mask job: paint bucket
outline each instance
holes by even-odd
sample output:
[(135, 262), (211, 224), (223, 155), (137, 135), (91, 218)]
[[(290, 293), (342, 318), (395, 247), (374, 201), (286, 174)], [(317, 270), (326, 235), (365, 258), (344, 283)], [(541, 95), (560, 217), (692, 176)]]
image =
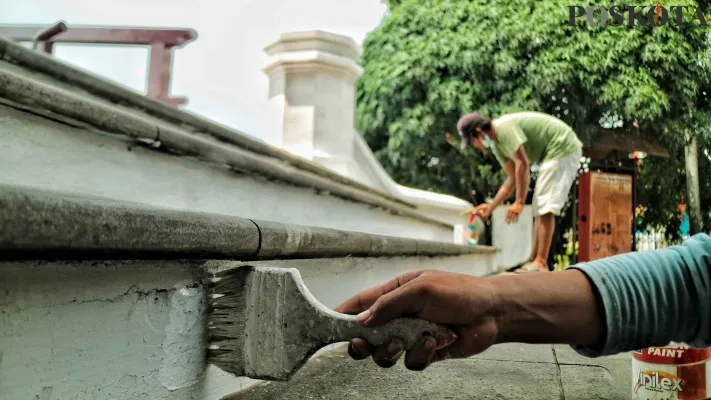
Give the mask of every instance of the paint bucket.
[(636, 400), (703, 400), (711, 397), (711, 348), (697, 349), (681, 344), (672, 343), (664, 347), (652, 347), (632, 352), (632, 398)]
[(470, 215), (466, 224), (458, 224), (454, 226), (454, 243), (462, 245), (474, 246), (478, 244), (483, 236), (485, 231), (485, 225), (483, 220), (479, 216)]

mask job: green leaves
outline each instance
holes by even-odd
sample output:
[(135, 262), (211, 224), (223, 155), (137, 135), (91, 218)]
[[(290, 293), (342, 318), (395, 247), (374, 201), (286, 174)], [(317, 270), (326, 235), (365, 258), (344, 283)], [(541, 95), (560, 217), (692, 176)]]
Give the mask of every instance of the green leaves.
[[(481, 196), (493, 195), (502, 180), (502, 174), (494, 159), (475, 152), (463, 153), (444, 139), (445, 131), (456, 135), (456, 121), (463, 113), (475, 111), (494, 117), (512, 111), (535, 110), (557, 115), (577, 129), (586, 126), (598, 126), (605, 115), (615, 115), (619, 127), (629, 127), (633, 121), (639, 122), (641, 134), (654, 138), (665, 137), (675, 158), (684, 157), (678, 145), (683, 129), (691, 128), (699, 140), (710, 138), (711, 55), (707, 28), (679, 28), (672, 24), (658, 27), (591, 26), (581, 17), (575, 27), (568, 24), (570, 2), (559, 0), (404, 0), (386, 2), (391, 14), (365, 39), (362, 62), (365, 73), (357, 83), (357, 127), (390, 174), (402, 184), (452, 194), (470, 200), (472, 188)], [(655, 196), (661, 196), (662, 185), (667, 182), (677, 191), (677, 170), (664, 172), (654, 169)], [(693, 1), (669, 0), (663, 6), (693, 5)], [(616, 2), (600, 0), (595, 4), (611, 6)], [(696, 13), (690, 9), (685, 18), (690, 21)]]

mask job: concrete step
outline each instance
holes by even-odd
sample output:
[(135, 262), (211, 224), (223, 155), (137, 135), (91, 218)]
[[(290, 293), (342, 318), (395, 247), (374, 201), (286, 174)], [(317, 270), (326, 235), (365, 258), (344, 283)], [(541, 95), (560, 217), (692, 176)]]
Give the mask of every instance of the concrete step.
[(258, 385), (231, 396), (225, 400), (284, 400), (299, 399), (354, 400), (377, 399), (381, 400), (408, 399), (487, 399), (505, 400), (594, 399), (614, 400), (630, 398), (632, 391), (631, 358), (628, 354), (591, 360), (580, 356), (567, 346), (534, 345), (512, 343), (493, 347), (483, 353), (467, 359), (449, 360), (434, 364), (423, 372), (408, 371), (401, 362), (389, 369), (381, 369), (370, 360), (354, 361), (347, 354), (346, 347), (342, 346), (314, 359), (289, 382), (275, 382)]
[[(0, 185), (0, 259), (47, 258), (96, 259), (166, 259), (173, 258), (196, 259), (275, 259), (400, 256), (433, 256), (479, 254), (486, 259), (495, 253), (496, 249), (486, 246), (463, 246), (449, 243), (257, 220), (222, 214), (157, 207), (147, 204), (18, 186)], [(493, 258), (486, 269), (493, 272)]]
[(495, 252), (492, 248), (459, 246), (451, 244), (252, 220), (226, 215), (160, 208), (141, 204), (17, 187), (1, 186), (0, 197), (0, 394), (11, 399), (37, 398), (150, 399), (218, 399), (259, 382), (233, 376), (205, 363), (207, 293), (206, 280), (212, 272), (248, 265), (298, 268), (312, 294), (327, 307), (334, 307), (352, 294), (409, 270), (433, 268), (484, 276), (493, 270)]

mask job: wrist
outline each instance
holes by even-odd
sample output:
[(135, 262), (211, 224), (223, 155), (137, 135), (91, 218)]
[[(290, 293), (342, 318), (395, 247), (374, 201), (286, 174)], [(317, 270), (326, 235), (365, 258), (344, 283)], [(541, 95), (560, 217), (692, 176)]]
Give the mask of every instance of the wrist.
[(496, 322), (496, 336), (495, 343), (520, 342), (527, 343), (556, 343), (589, 346), (598, 342), (603, 330), (600, 310), (589, 282), (582, 272), (575, 270), (568, 270), (554, 273), (536, 273), (532, 275), (505, 275), (491, 278), (493, 298), (492, 314)]

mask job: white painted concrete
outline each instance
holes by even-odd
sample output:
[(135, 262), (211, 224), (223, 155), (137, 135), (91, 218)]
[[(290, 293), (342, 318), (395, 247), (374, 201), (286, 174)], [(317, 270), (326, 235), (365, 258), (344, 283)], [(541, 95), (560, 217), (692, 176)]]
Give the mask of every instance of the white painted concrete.
[(452, 231), (446, 227), (392, 214), (377, 208), (324, 194), (318, 194), (311, 190), (230, 171), (189, 158), (166, 154), (148, 148), (138, 147), (118, 136), (104, 135), (78, 129), (0, 105), (0, 182), (9, 184), (67, 191), (116, 199), (136, 201), (158, 206), (220, 213), (256, 219), (447, 242), (452, 242)]
[(354, 128), (355, 102), (355, 79), (363, 72), (359, 66), (360, 48), (351, 38), (322, 31), (306, 31), (283, 34), (278, 40), (267, 47), (266, 51), (270, 58), (264, 70), (270, 78), (270, 107), (274, 120), (281, 121), (281, 129), (270, 130), (264, 140), (324, 166), (334, 171), (419, 206), (428, 216), (453, 225), (464, 222), (459, 212), (472, 207), (471, 203), (452, 196), (405, 187), (394, 182), (379, 163), (368, 146)]
[[(217, 399), (255, 382), (234, 377), (204, 364), (205, 290), (199, 283), (200, 263), (162, 262), (97, 262), (48, 262), (0, 263), (0, 397), (48, 399)], [(391, 214), (383, 210), (292, 185), (225, 169), (205, 162), (136, 145), (125, 137), (83, 130), (0, 105), (0, 183), (63, 191), (172, 208), (221, 213), (256, 219), (447, 242), (452, 242), (452, 230), (441, 225)], [(375, 185), (403, 199), (419, 204), (438, 218), (454, 223), (464, 222), (455, 214), (471, 204), (454, 198), (401, 187), (390, 179), (352, 127), (353, 95), (352, 79), (358, 73), (353, 54), (343, 50), (342, 42), (317, 39), (300, 40), (292, 35), (299, 57), (281, 58), (273, 71), (282, 70), (284, 101), (281, 115), (292, 128), (285, 137), (294, 143), (294, 151), (314, 150), (313, 159), (345, 174)], [(494, 271), (494, 253), (450, 257), (303, 260), (266, 263), (299, 268), (313, 294), (328, 306), (334, 306), (351, 294), (411, 269), (438, 268), (482, 275)], [(336, 139), (345, 120), (349, 143), (342, 147)], [(314, 40), (323, 48), (313, 55)]]
[[(240, 263), (214, 262), (206, 263), (169, 261), (159, 262), (121, 261), (111, 262), (0, 262), (0, 394), (6, 399), (217, 399), (256, 383), (252, 379), (234, 377), (204, 363), (205, 291), (199, 284), (198, 272), (201, 267), (217, 269)], [(493, 254), (477, 254), (457, 257), (383, 258), (358, 259), (354, 258), (262, 262), (250, 264), (298, 268), (311, 292), (325, 305), (333, 307), (355, 292), (391, 278), (404, 271), (423, 268), (437, 268), (480, 275), (493, 271)]]
[(533, 207), (530, 204), (525, 206), (516, 223), (506, 224), (505, 217), (507, 210), (507, 205), (498, 207), (491, 215), (492, 246), (501, 250), (497, 254), (497, 267), (512, 266), (527, 259), (529, 256), (533, 245), (534, 223)]
[(202, 288), (195, 287), (194, 267), (176, 262), (162, 263), (123, 262), (110, 263), (95, 262), (81, 264), (59, 263), (0, 263), (0, 303), (2, 307), (0, 329), (0, 393), (7, 399), (119, 399), (189, 398), (180, 394), (194, 391), (203, 369), (202, 357), (204, 345), (205, 302)]

